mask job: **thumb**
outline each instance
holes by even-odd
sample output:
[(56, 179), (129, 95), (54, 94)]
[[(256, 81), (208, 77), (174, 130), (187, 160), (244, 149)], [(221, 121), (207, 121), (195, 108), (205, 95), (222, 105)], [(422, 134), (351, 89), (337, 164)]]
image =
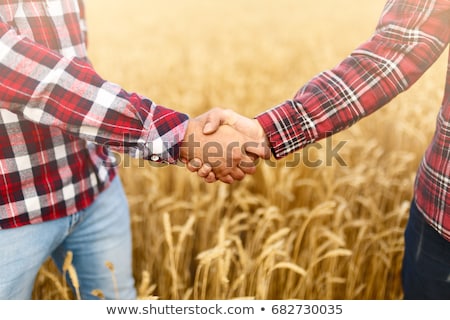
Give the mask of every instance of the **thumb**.
[(211, 134), (215, 132), (218, 129), (219, 125), (208, 119), (203, 128), (203, 133), (206, 134)]
[(217, 108), (212, 110), (206, 114), (206, 119), (204, 122), (203, 131), (202, 129), (203, 134), (211, 134), (215, 133), (220, 126), (227, 120), (223, 111)]

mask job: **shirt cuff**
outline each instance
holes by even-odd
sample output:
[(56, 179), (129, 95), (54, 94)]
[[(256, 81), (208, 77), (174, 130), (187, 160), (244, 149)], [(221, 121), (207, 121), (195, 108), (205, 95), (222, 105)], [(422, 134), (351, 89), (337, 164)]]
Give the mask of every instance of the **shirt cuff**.
[(276, 159), (280, 159), (302, 148), (313, 141), (313, 138), (309, 138), (308, 132), (302, 128), (305, 128), (304, 123), (306, 121), (295, 102), (290, 100), (254, 117), (259, 121), (265, 132), (269, 142), (273, 154)]
[(154, 113), (154, 120), (150, 126), (149, 130), (142, 139), (143, 143), (139, 149), (142, 154), (135, 156), (154, 162), (173, 164), (177, 164), (180, 156), (180, 145), (184, 138), (187, 128), (189, 117), (187, 114), (174, 111), (161, 106), (156, 106)]

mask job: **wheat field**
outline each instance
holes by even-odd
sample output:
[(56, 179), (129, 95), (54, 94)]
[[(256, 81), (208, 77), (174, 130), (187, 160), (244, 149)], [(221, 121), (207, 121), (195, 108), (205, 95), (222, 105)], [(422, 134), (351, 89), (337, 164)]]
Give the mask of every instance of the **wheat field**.
[[(377, 113), (308, 150), (308, 159), (323, 160), (322, 165), (312, 166), (305, 162), (305, 149), (277, 162), (259, 163), (256, 174), (232, 185), (206, 184), (182, 167), (172, 166), (158, 167), (141, 161), (128, 159), (120, 168), (132, 215), (134, 273), (140, 299), (402, 299), (400, 274), (403, 249), (403, 232), (407, 220), (416, 168), (432, 135), (445, 80), (445, 55), (426, 74), (415, 86), (395, 99)], [(146, 95), (157, 103), (195, 116), (215, 106), (229, 108), (251, 117), (292, 97), (302, 84), (321, 71), (332, 67), (372, 34), (384, 4), (383, 0), (230, 0), (224, 1), (188, 0), (128, 0), (125, 5), (120, 1), (86, 0), (89, 33), (89, 55), (96, 69), (104, 78), (122, 85), (125, 89)], [(48, 260), (38, 275), (33, 295), (35, 299), (73, 299), (52, 262)], [(327, 161), (326, 146), (342, 146), (338, 153), (344, 162)]]

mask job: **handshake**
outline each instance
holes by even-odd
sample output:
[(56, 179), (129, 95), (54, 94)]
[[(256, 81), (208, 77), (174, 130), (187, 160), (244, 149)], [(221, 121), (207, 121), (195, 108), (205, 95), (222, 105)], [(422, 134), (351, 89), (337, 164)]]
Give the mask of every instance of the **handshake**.
[(257, 158), (270, 159), (270, 148), (264, 130), (256, 119), (250, 119), (230, 110), (215, 108), (189, 121), (188, 127), (180, 148), (180, 159), (185, 163), (188, 170), (195, 172), (208, 183), (219, 181), (230, 184), (243, 179), (246, 174), (253, 174), (256, 170), (256, 162)]

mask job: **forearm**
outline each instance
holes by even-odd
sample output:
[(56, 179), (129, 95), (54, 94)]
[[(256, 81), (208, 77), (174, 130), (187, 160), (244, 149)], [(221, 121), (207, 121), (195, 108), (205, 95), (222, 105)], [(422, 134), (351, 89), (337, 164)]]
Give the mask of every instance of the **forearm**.
[(450, 1), (444, 0), (437, 0), (432, 8), (429, 1), (403, 1), (388, 2), (374, 36), (356, 50), (333, 69), (323, 72), (304, 85), (293, 98), (262, 114), (257, 117), (268, 137), (275, 157), (280, 158), (303, 147), (308, 144), (345, 129), (389, 102), (400, 93), (408, 89), (437, 59), (447, 46), (449, 37), (448, 26)]
[(28, 120), (41, 125), (56, 127), (71, 135), (101, 144), (106, 144), (120, 151), (128, 152), (135, 156), (151, 158), (156, 153), (161, 161), (176, 162), (178, 154), (178, 145), (183, 138), (187, 123), (187, 115), (156, 105), (151, 100), (134, 93), (128, 93), (116, 84), (103, 80), (86, 61), (75, 58), (67, 58), (18, 34), (5, 23), (0, 22), (0, 106)]

